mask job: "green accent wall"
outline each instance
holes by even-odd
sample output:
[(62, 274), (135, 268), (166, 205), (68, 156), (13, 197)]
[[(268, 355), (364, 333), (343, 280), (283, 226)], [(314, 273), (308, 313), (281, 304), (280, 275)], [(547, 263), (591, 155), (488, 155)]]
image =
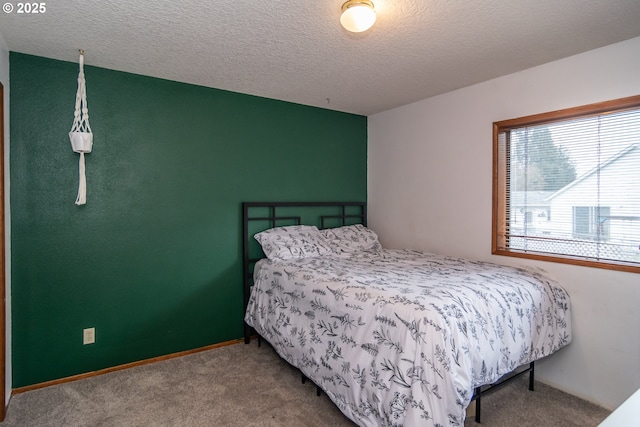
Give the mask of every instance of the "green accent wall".
[[(242, 337), (241, 201), (267, 201), (347, 200), (366, 201), (367, 117), (88, 66), (85, 67), (90, 122), (94, 135), (93, 153), (86, 155), (87, 205), (76, 206), (79, 155), (72, 151), (68, 135), (73, 120), (78, 64), (10, 53), (12, 309), (13, 387), (20, 387)], [(82, 329), (96, 327), (96, 344), (82, 345)]]

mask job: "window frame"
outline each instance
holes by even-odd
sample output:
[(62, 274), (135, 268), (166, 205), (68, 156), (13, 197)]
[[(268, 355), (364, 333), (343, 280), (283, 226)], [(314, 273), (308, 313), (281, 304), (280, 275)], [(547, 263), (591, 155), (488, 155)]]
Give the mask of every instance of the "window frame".
[(505, 131), (521, 127), (538, 125), (579, 118), (584, 118), (610, 112), (619, 112), (627, 110), (640, 108), (640, 95), (634, 96), (549, 112), (500, 121), (493, 122), (492, 193), (492, 254), (497, 255), (545, 261), (636, 273), (640, 273), (640, 266), (619, 262), (591, 260), (567, 255), (552, 255), (522, 252), (506, 249), (499, 249), (504, 239), (506, 225), (510, 214), (507, 209), (506, 196), (506, 188), (499, 188), (505, 186), (507, 181), (505, 176), (501, 176), (502, 170), (506, 175), (506, 154), (500, 150), (500, 144), (499, 135)]

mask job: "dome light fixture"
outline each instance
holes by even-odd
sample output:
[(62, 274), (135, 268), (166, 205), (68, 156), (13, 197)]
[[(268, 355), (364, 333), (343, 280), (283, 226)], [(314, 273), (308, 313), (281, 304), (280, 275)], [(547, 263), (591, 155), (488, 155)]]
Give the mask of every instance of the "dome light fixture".
[(373, 2), (368, 0), (347, 0), (342, 6), (342, 14), (340, 20), (343, 27), (350, 32), (363, 32), (372, 27), (376, 20)]

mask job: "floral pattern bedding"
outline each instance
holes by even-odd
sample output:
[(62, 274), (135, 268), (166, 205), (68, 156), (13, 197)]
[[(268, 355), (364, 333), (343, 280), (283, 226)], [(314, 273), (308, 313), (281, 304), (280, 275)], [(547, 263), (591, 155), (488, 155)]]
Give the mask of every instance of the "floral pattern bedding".
[(551, 354), (571, 341), (570, 298), (558, 284), (538, 273), (526, 270), (408, 250), (358, 251), (348, 256), (325, 256), (277, 261), (263, 259), (256, 264), (252, 292), (245, 316), (246, 322), (271, 343), (279, 354), (322, 388), (343, 413), (360, 426), (463, 426), (466, 408), (470, 402), (475, 387), (492, 383), (521, 365)]

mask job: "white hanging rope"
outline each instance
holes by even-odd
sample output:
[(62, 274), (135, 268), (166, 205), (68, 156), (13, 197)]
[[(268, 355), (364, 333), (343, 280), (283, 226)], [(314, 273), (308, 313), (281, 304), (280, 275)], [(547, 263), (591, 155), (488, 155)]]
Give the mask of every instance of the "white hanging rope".
[(78, 83), (74, 115), (74, 121), (72, 127), (71, 132), (86, 132), (91, 133), (91, 129), (89, 123), (89, 118), (87, 101), (86, 96), (86, 84), (84, 72), (84, 51), (80, 50), (79, 57), (79, 72), (77, 81)]
[(86, 204), (86, 184), (85, 169), (85, 165), (84, 152), (80, 152), (79, 165), (79, 183), (78, 194), (75, 203), (77, 205), (81, 205)]
[(74, 121), (69, 135), (74, 152), (80, 153), (79, 166), (79, 182), (78, 193), (75, 204), (82, 205), (86, 203), (86, 187), (85, 164), (84, 154), (92, 152), (93, 135), (89, 123), (89, 117), (86, 96), (86, 84), (83, 66), (84, 64), (84, 52), (80, 49), (79, 56), (79, 63), (78, 86), (76, 97), (74, 116)]

